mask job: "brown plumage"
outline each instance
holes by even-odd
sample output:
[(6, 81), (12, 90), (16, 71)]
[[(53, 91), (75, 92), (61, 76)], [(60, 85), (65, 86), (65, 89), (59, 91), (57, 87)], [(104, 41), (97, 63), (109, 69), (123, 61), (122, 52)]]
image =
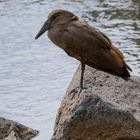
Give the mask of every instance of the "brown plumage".
[(47, 20), (39, 32), (36, 37), (36, 39), (40, 36), (46, 31), (48, 30), (48, 36), (53, 43), (64, 50), (68, 55), (75, 58), (81, 62), (81, 69), (82, 69), (80, 85), (80, 91), (82, 90), (83, 86), (83, 78), (85, 66), (85, 64), (102, 71), (109, 73), (113, 75), (118, 76), (126, 80), (128, 80), (130, 76), (129, 72), (127, 71), (130, 70), (131, 72), (131, 68), (126, 64), (123, 54), (111, 43), (111, 41), (106, 35), (95, 28), (82, 21), (80, 21), (78, 17), (69, 11), (58, 9), (59, 10), (55, 10), (50, 13)]

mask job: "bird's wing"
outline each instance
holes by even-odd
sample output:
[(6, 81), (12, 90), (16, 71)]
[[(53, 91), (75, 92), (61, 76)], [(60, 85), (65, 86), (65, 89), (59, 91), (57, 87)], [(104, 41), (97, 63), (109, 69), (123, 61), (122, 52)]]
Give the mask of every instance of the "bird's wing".
[(112, 48), (118, 55), (120, 57), (123, 59), (124, 59), (124, 56), (120, 50), (113, 45), (112, 44)]
[(74, 43), (79, 42), (80, 42), (84, 44), (92, 46), (91, 45), (91, 43), (93, 47), (95, 47), (94, 45), (98, 46), (99, 47), (107, 49), (111, 49), (111, 45), (112, 45), (110, 40), (106, 35), (95, 28), (85, 23), (86, 22), (74, 21), (76, 22), (69, 23), (67, 27), (66, 25), (64, 36), (63, 36), (65, 41), (66, 40), (68, 44), (70, 40), (71, 41)]
[(103, 32), (99, 31), (98, 32), (111, 44), (111, 41)]
[(124, 70), (121, 68), (123, 68), (124, 62), (125, 62), (123, 58), (124, 58), (122, 54), (117, 48), (112, 45), (110, 39), (104, 34), (92, 27), (86, 24), (81, 24), (80, 22), (77, 22), (73, 23), (69, 23), (69, 26), (65, 29), (62, 41), (63, 39), (66, 45), (66, 52), (72, 56), (80, 60), (80, 57), (89, 65), (98, 69), (109, 72), (110, 71), (116, 73), (120, 73)]

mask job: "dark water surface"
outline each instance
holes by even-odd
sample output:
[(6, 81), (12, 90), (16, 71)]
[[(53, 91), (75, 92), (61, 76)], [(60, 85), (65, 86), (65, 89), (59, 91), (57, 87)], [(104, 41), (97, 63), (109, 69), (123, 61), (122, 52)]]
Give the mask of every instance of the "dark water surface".
[(52, 131), (56, 114), (61, 101), (76, 69), (79, 63), (75, 60), (70, 58), (61, 50), (52, 44), (45, 35), (35, 42), (34, 38), (45, 20), (46, 20), (48, 12), (57, 8), (63, 8), (71, 11), (80, 16), (94, 26), (106, 33), (124, 54), (127, 62), (133, 69), (132, 75), (140, 75), (140, 0), (21, 0), (0, 0), (0, 116), (6, 117), (20, 122), (34, 128), (40, 130), (40, 135), (34, 139), (39, 140), (49, 140), (52, 133)]

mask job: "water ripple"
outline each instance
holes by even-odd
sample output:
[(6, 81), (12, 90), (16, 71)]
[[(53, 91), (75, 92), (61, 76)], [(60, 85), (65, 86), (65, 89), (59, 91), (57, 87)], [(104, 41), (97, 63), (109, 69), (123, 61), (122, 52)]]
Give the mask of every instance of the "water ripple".
[(36, 139), (49, 139), (52, 133), (55, 118), (57, 111), (68, 85), (72, 78), (73, 74), (79, 63), (75, 60), (68, 57), (63, 51), (56, 47), (49, 41), (45, 35), (37, 41), (34, 41), (34, 37), (46, 19), (49, 11), (58, 8), (62, 8), (70, 10), (80, 16), (85, 20), (102, 31), (109, 36), (114, 44), (124, 53), (126, 60), (133, 70), (133, 75), (140, 75), (140, 21), (140, 5), (139, 0), (94, 0), (46, 0), (26, 0), (18, 1), (0, 0), (0, 30), (1, 28), (0, 37), (0, 107), (0, 115), (18, 121), (41, 131), (41, 134)]

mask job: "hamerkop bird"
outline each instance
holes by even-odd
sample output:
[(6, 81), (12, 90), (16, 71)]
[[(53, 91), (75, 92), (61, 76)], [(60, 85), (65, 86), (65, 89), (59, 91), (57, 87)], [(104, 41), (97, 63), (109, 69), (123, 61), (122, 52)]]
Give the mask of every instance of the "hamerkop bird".
[(126, 64), (123, 54), (111, 43), (111, 41), (106, 35), (95, 28), (87, 24), (86, 22), (80, 21), (78, 17), (72, 13), (68, 11), (60, 9), (59, 9), (52, 11), (48, 16), (48, 18), (39, 32), (36, 36), (35, 39), (36, 39), (41, 36), (44, 32), (48, 30), (48, 36), (51, 41), (56, 45), (61, 48), (70, 56), (75, 58), (81, 62), (81, 73), (80, 88), (79, 92), (81, 92), (84, 87), (83, 86), (83, 79), (85, 67), (85, 64), (96, 69), (103, 71), (122, 78), (126, 80), (128, 80), (130, 76), (129, 72), (127, 71), (130, 70), (131, 72), (131, 68)]

